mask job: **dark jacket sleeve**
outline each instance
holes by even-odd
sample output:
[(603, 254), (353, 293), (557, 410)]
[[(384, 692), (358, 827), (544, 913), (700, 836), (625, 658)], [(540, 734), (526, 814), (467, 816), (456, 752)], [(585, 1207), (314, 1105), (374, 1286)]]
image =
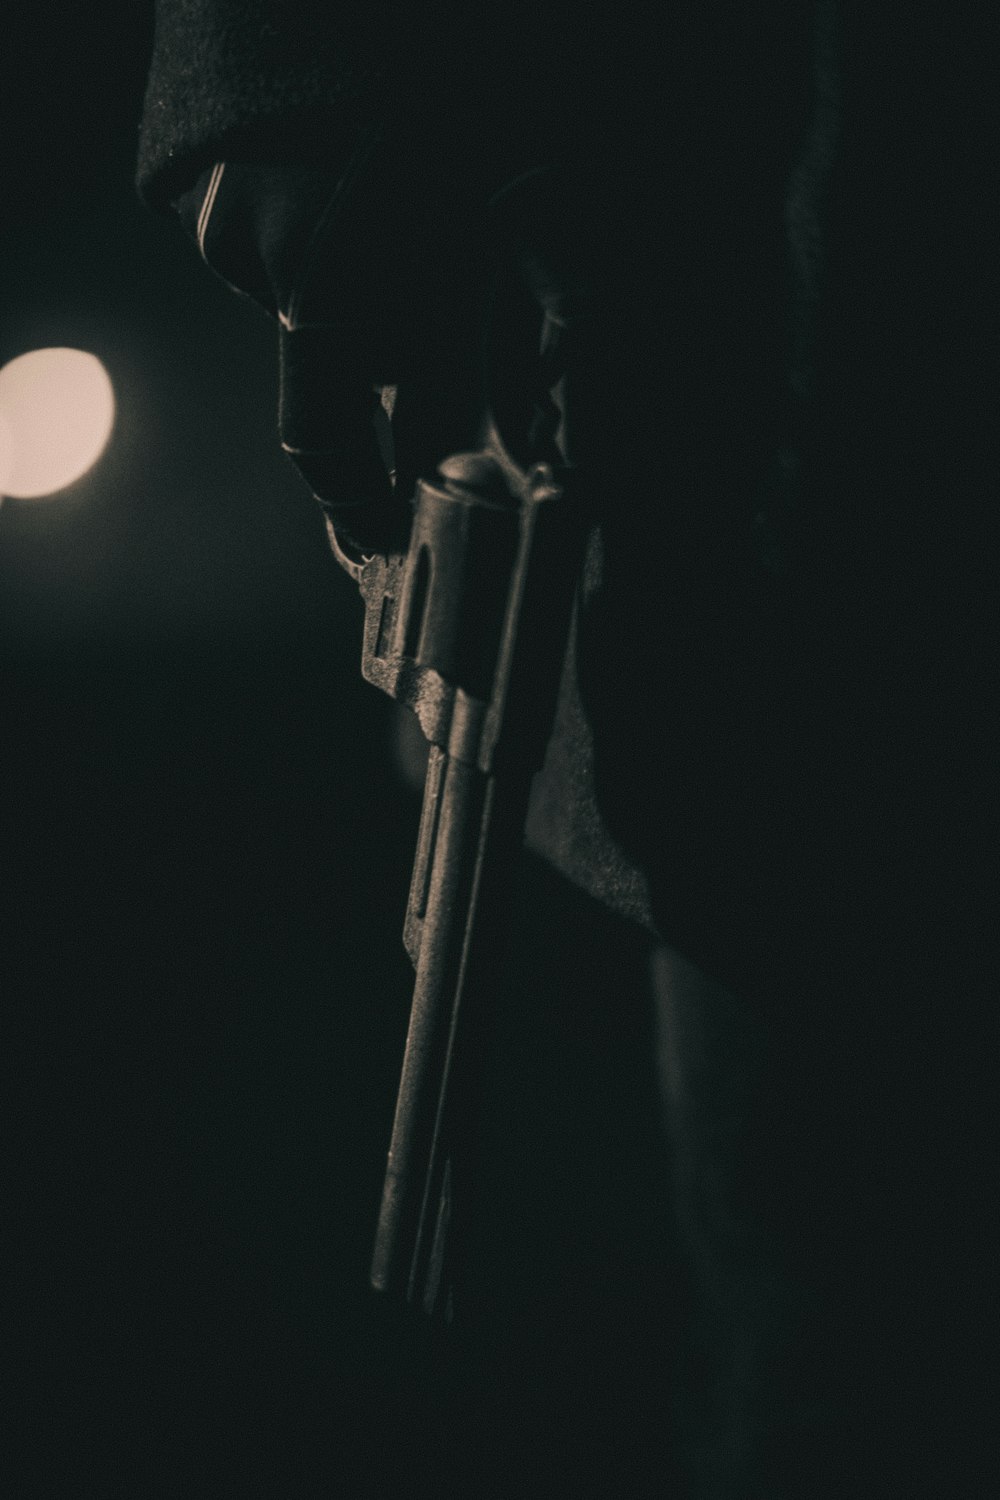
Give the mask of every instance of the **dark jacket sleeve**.
[[(156, 0), (155, 38), (140, 133), (137, 178), (140, 193), (153, 207), (162, 208), (222, 158), (334, 166), (348, 160), (360, 136), (376, 122), (394, 121), (414, 159), (433, 160), (439, 149), (453, 154), (447, 170), (453, 180), (462, 173), (490, 192), (552, 150), (555, 139), (581, 133), (594, 114), (594, 90), (580, 78), (552, 6), (517, 0), (365, 0), (364, 4), (330, 0)], [(588, 42), (584, 52), (592, 59), (601, 56)]]

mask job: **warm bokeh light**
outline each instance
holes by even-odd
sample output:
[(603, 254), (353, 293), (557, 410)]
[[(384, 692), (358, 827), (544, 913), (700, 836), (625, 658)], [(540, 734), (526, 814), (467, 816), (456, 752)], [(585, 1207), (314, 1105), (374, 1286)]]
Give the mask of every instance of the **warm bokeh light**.
[(0, 501), (6, 491), (5, 482), (12, 470), (13, 444), (9, 423), (0, 409)]
[(22, 354), (0, 369), (0, 494), (20, 498), (50, 495), (67, 487), (86, 473), (100, 457), (112, 432), (115, 410), (114, 392), (107, 371), (95, 355), (74, 348), (44, 348)]

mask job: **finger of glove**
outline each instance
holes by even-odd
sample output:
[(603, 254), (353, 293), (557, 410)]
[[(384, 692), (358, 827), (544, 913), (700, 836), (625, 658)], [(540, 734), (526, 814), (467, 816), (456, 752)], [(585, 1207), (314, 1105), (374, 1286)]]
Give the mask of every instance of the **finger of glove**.
[[(280, 164), (230, 162), (218, 163), (174, 203), (179, 217), (207, 263), (233, 290), (248, 296), (278, 320), (279, 388), (278, 430), (281, 443), (343, 539), (364, 550), (387, 550), (407, 533), (407, 510), (395, 503), (391, 482), (374, 426), (379, 398), (372, 392), (370, 347), (363, 339), (363, 324), (374, 322), (357, 303), (358, 285), (345, 289), (345, 266), (331, 263), (330, 247), (322, 244), (322, 226), (341, 179), (328, 169)], [(288, 311), (295, 305), (308, 322), (293, 327)], [(352, 290), (356, 297), (350, 316), (346, 311)]]
[(182, 226), (195, 243), (206, 264), (234, 291), (252, 299), (273, 317), (285, 310), (295, 276), (316, 223), (336, 186), (337, 176), (330, 170), (234, 160), (219, 161), (202, 173), (193, 186), (172, 201)]
[(292, 460), (336, 530), (362, 551), (389, 551), (404, 543), (409, 519), (407, 508), (397, 500), (375, 424), (382, 410), (378, 393), (344, 370), (344, 337), (337, 326), (313, 325), (292, 329), (279, 324), (279, 436), (283, 450)]

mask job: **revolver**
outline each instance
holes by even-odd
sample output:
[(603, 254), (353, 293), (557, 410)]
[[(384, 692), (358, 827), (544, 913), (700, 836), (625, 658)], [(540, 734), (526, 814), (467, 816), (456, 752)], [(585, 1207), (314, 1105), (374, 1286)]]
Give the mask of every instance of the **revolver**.
[(415, 714), (429, 748), (417, 844), (402, 937), (415, 971), (413, 997), (370, 1272), (372, 1287), (448, 1321), (453, 1315), (453, 1273), (475, 1170), (471, 1147), (485, 1020), (502, 998), (497, 992), (533, 775), (540, 768), (551, 735), (586, 536), (575, 499), (571, 466), (553, 462), (517, 463), (489, 420), (484, 448), (446, 457), (433, 481), (417, 480), (407, 551), (343, 563), (357, 580), (365, 604), (362, 675)]

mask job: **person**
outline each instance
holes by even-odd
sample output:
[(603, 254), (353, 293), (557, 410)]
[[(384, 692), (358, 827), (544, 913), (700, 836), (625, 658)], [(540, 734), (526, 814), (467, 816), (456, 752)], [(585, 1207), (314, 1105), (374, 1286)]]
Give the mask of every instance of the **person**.
[[(567, 427), (595, 509), (571, 668), (528, 834), (551, 913), (578, 900), (571, 928), (609, 955), (600, 1000), (627, 1031), (626, 991), (650, 954), (657, 1067), (669, 1137), (648, 1193), (667, 1196), (682, 1266), (678, 1333), (666, 1315), (653, 1337), (673, 1373), (644, 1404), (604, 1349), (604, 1386), (627, 1388), (609, 1444), (620, 1456), (630, 1401), (668, 1429), (656, 1484), (693, 1497), (979, 1493), (958, 1477), (983, 1435), (968, 1372), (981, 1309), (972, 1269), (985, 1149), (970, 1105), (985, 1096), (981, 1049), (991, 983), (983, 867), (996, 856), (992, 764), (991, 525), (983, 490), (989, 371), (979, 323), (987, 298), (981, 194), (968, 152), (982, 95), (970, 85), (981, 23), (960, 10), (941, 34), (921, 7), (902, 25), (836, 0), (801, 7), (593, 6), (574, 18), (552, 4), (333, 7), (301, 1), (160, 0), (139, 152), (139, 189), (155, 209), (178, 214), (211, 267), (275, 317), (281, 365), (280, 434), (348, 553), (385, 549), (405, 533), (407, 497), (447, 453), (474, 446), (473, 350), (496, 257), (515, 270), (526, 326), (564, 328)], [(531, 962), (562, 963), (584, 1015), (588, 981), (536, 913)], [(394, 488), (375, 417), (391, 388)], [(555, 1293), (534, 1293), (531, 1312), (553, 1338)], [(563, 1436), (594, 1459), (581, 1418)], [(644, 1492), (635, 1471), (617, 1492)]]

